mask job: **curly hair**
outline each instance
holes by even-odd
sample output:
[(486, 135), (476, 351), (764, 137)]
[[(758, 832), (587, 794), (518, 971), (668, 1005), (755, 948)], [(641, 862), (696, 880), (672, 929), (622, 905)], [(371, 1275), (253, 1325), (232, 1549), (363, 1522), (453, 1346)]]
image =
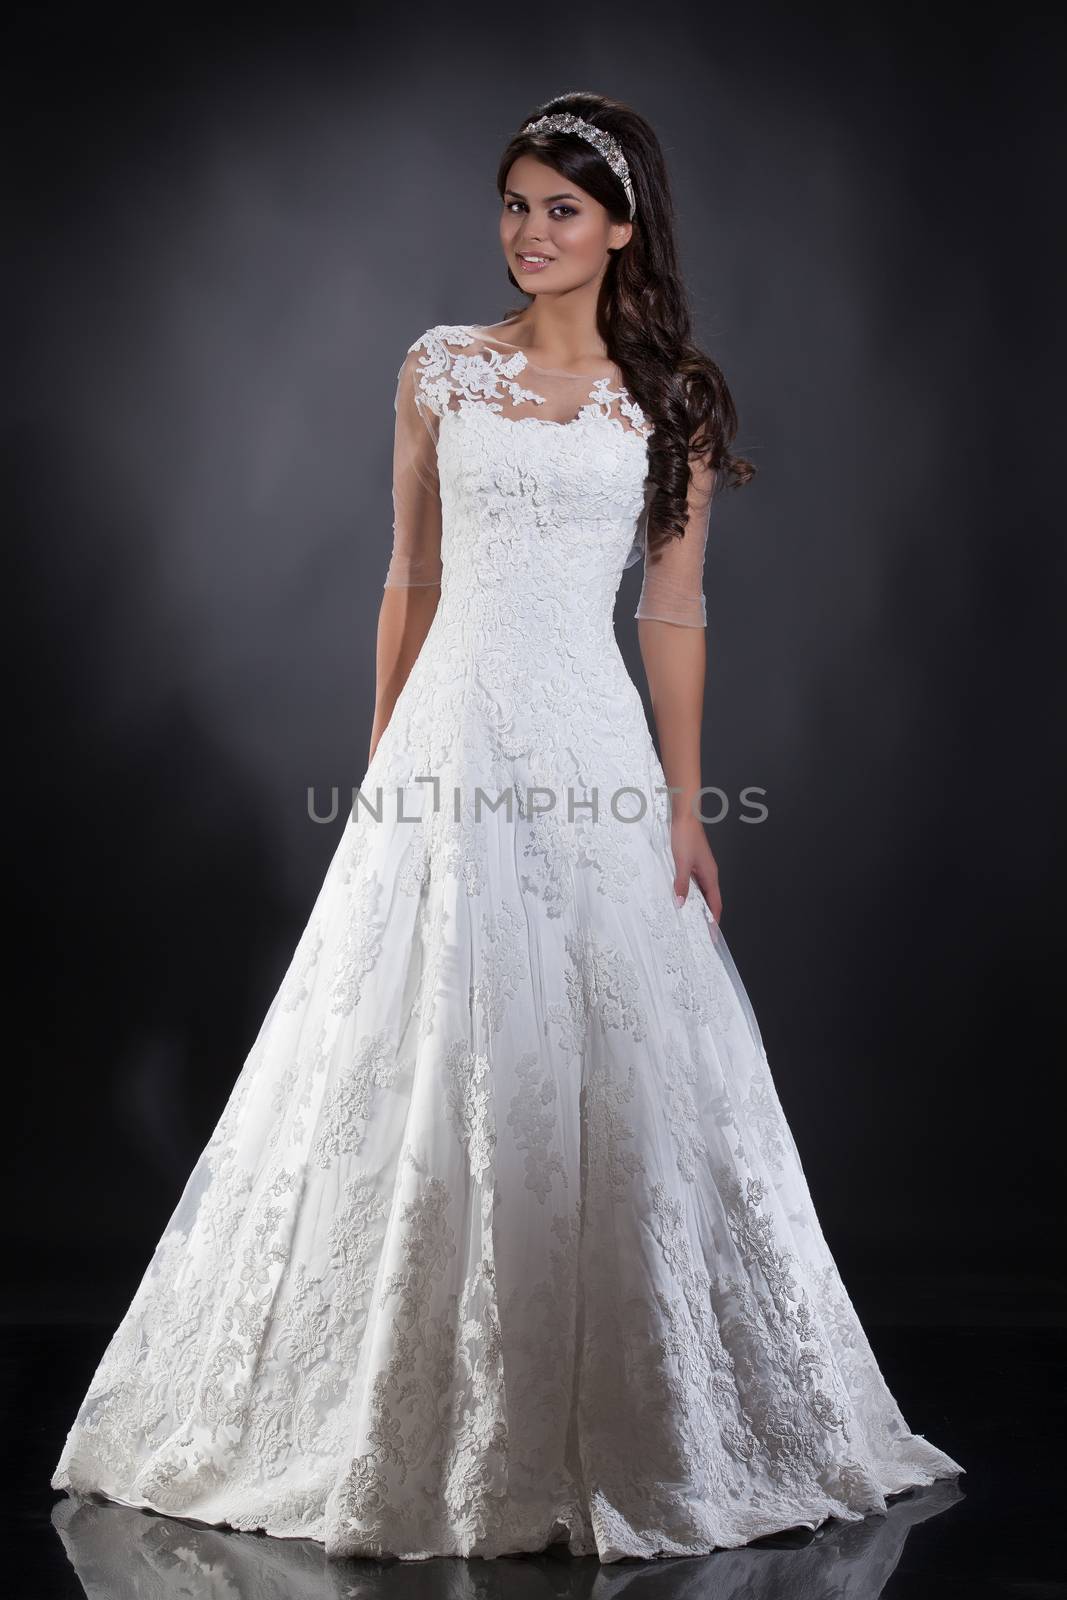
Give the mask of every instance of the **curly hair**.
[[(648, 121), (622, 102), (595, 93), (573, 92), (546, 101), (524, 118), (521, 126), (543, 115), (568, 112), (610, 132), (621, 146), (628, 165), (637, 205), (631, 240), (614, 252), (602, 282), (597, 312), (598, 330), (634, 397), (655, 427), (649, 440), (649, 478), (654, 487), (645, 532), (650, 553), (685, 533), (691, 458), (706, 457), (714, 473), (713, 482), (738, 487), (750, 481), (756, 470), (751, 462), (730, 452), (739, 420), (720, 367), (692, 342), (690, 310), (678, 266), (672, 200), (662, 148)], [(497, 187), (503, 201), (510, 167), (527, 152), (573, 181), (604, 206), (613, 222), (629, 221), (629, 206), (622, 183), (594, 146), (572, 132), (519, 132), (509, 141), (498, 166)], [(509, 282), (526, 293), (509, 268)], [(525, 305), (507, 310), (509, 319), (525, 309)]]

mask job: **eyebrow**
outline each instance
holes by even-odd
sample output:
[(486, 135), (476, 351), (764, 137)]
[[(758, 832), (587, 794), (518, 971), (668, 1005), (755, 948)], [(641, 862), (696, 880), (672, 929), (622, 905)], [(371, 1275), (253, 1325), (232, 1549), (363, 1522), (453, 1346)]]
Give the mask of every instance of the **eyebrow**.
[[(558, 194), (545, 197), (546, 201), (555, 201), (563, 199), (570, 199), (577, 200), (581, 197), (568, 192)], [(512, 195), (517, 198), (525, 200), (526, 196), (519, 191), (510, 188), (505, 190), (506, 194)]]

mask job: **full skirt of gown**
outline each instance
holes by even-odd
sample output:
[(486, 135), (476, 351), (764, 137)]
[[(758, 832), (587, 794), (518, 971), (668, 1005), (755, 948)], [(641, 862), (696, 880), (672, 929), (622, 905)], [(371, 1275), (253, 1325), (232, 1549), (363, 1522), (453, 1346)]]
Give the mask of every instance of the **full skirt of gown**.
[[(884, 1511), (888, 1494), (963, 1470), (905, 1422), (885, 1383), (822, 1234), (750, 1005), (723, 936), (695, 885), (677, 908), (666, 814), (639, 823), (535, 813), (516, 781), (510, 823), (501, 808), (477, 821), (419, 784), (403, 790), (404, 822), (390, 821), (391, 790), (384, 786), (381, 823), (358, 805), (347, 821), (304, 935), (235, 1086), (72, 1427), (52, 1484), (211, 1523), (323, 1541), (330, 1555), (490, 1555), (540, 1549), (557, 1538), (602, 1559), (695, 1553), (740, 1544), (782, 1527)], [(424, 675), (417, 664), (360, 790), (370, 804)], [(649, 793), (665, 780), (646, 731)]]

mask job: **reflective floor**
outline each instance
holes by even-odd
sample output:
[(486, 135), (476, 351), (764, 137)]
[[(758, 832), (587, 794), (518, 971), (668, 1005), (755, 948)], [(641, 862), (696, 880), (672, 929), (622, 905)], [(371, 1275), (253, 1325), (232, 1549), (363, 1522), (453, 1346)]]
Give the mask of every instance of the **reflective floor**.
[(1002, 1595), (1028, 1600), (1067, 1596), (1067, 1546), (1057, 1494), (1064, 1423), (1062, 1374), (1065, 1334), (1057, 1327), (913, 1327), (870, 1330), (885, 1374), (911, 1424), (969, 1468), (958, 1483), (944, 1482), (895, 1498), (888, 1513), (851, 1524), (833, 1523), (705, 1557), (607, 1564), (558, 1552), (494, 1561), (443, 1559), (426, 1562), (327, 1561), (319, 1544), (228, 1531), (54, 1492), (47, 1482), (66, 1431), (108, 1335), (106, 1326), (23, 1326), (4, 1329), (5, 1444), (8, 1573), (11, 1595), (91, 1597), (95, 1600), (348, 1600), (424, 1600), (441, 1595), (449, 1600), (563, 1600), (614, 1596), (727, 1600), (873, 1600), (877, 1597)]

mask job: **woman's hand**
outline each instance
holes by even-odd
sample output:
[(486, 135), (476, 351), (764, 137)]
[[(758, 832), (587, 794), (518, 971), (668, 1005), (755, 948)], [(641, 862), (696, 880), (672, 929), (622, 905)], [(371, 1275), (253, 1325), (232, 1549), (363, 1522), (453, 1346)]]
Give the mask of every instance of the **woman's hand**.
[(722, 921), (722, 902), (718, 879), (718, 868), (700, 819), (691, 814), (677, 817), (671, 822), (671, 844), (675, 867), (674, 891), (680, 905), (689, 894), (690, 879), (695, 880), (713, 916), (716, 926)]

